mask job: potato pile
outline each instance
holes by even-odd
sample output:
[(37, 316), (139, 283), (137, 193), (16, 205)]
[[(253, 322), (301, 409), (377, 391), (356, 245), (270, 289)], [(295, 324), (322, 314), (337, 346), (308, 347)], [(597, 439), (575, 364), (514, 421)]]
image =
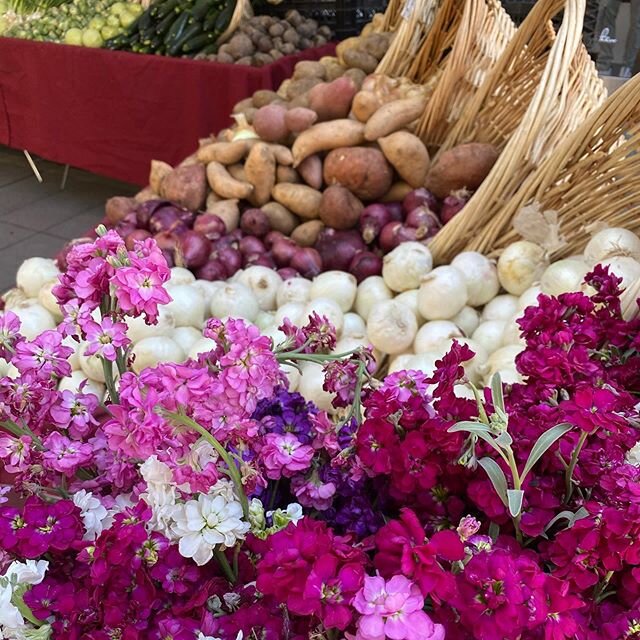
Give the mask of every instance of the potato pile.
[(198, 59), (205, 59), (222, 63), (261, 66), (269, 64), (280, 58), (309, 48), (321, 46), (330, 41), (332, 34), (329, 26), (319, 26), (316, 20), (304, 18), (297, 10), (291, 10), (281, 19), (266, 15), (255, 16), (243, 22), (230, 40), (219, 47), (217, 54), (195, 56)]

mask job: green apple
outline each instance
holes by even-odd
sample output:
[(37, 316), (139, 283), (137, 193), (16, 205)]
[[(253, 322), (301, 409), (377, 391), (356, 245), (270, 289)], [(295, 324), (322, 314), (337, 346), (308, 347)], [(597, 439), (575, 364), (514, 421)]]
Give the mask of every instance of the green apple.
[(70, 28), (66, 33), (64, 37), (64, 42), (70, 45), (81, 46), (83, 43), (83, 34), (81, 30), (77, 28)]
[(100, 33), (94, 29), (90, 28), (85, 30), (82, 34), (82, 44), (87, 47), (94, 48), (100, 48), (103, 44), (103, 40)]
[(120, 22), (123, 28), (128, 28), (138, 18), (134, 15), (128, 11), (123, 11), (120, 15)]
[(121, 2), (116, 2), (111, 6), (110, 11), (112, 14), (117, 16), (121, 14), (122, 12), (126, 10), (126, 8), (125, 3)]
[(106, 24), (109, 26), (116, 27), (120, 27), (120, 21), (118, 17), (114, 15), (109, 15), (106, 20)]

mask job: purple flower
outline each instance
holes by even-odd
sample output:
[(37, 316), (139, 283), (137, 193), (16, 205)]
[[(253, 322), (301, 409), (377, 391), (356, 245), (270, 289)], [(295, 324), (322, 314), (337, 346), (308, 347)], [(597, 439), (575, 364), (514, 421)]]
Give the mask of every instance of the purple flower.
[(302, 444), (293, 434), (266, 434), (265, 439), (265, 444), (261, 452), (261, 458), (267, 470), (267, 477), (278, 480), (281, 476), (290, 477), (309, 468), (315, 451), (311, 446)]
[(42, 333), (33, 342), (22, 342), (16, 345), (16, 352), (12, 362), (22, 374), (29, 372), (42, 379), (48, 378), (52, 376), (62, 377), (71, 375), (71, 366), (66, 359), (73, 353), (73, 349), (62, 344), (63, 335), (55, 330), (49, 330)]
[(82, 325), (87, 340), (89, 344), (85, 352), (88, 355), (97, 354), (107, 360), (114, 362), (117, 356), (117, 349), (126, 347), (130, 342), (126, 334), (127, 330), (127, 325), (123, 322), (114, 322), (110, 317), (105, 317), (100, 324), (91, 320)]
[(16, 342), (21, 338), (19, 331), (21, 323), (17, 315), (10, 311), (6, 311), (0, 314), (0, 357), (9, 361), (13, 355)]
[(146, 320), (151, 324), (157, 322), (158, 304), (167, 304), (172, 299), (162, 285), (169, 279), (170, 273), (165, 263), (164, 268), (156, 267), (124, 267), (116, 270), (113, 280), (115, 288), (115, 294), (120, 306), (125, 313), (135, 316), (145, 314)]
[[(70, 435), (75, 438), (79, 439), (87, 435), (92, 424), (97, 426), (98, 422), (94, 416), (100, 400), (93, 394), (75, 393), (65, 389), (60, 395), (59, 402), (51, 407), (50, 412), (51, 417), (54, 423), (61, 427), (68, 428)], [(85, 381), (81, 385), (81, 389), (85, 386)]]
[(93, 450), (90, 444), (73, 441), (57, 432), (49, 434), (43, 443), (46, 449), (42, 459), (45, 466), (61, 473), (69, 477), (74, 475), (78, 468), (89, 464), (92, 460)]

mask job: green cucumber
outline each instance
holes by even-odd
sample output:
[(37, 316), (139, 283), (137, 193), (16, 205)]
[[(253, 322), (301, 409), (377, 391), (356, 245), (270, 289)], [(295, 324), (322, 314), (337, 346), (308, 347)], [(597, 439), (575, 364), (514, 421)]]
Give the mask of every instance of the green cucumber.
[(215, 26), (215, 30), (220, 33), (222, 33), (226, 30), (229, 25), (235, 7), (234, 6), (233, 2), (228, 2), (226, 7), (221, 11), (216, 21)]
[(198, 21), (202, 20), (207, 14), (210, 8), (211, 0), (196, 0), (195, 4), (191, 12), (193, 17)]
[(171, 45), (184, 31), (187, 25), (189, 17), (189, 13), (185, 12), (178, 16), (168, 31), (164, 38), (164, 42), (167, 46), (171, 46)]
[(201, 24), (197, 23), (185, 28), (178, 37), (172, 41), (168, 47), (168, 52), (170, 56), (175, 56), (180, 52), (184, 44), (189, 40), (198, 35), (202, 32)]
[(174, 13), (169, 13), (160, 21), (156, 24), (155, 33), (161, 36), (166, 35), (171, 26), (176, 19)]
[(215, 34), (211, 33), (205, 33), (193, 37), (183, 44), (182, 49), (182, 53), (195, 53), (200, 51), (204, 47), (211, 43), (215, 38)]
[(158, 10), (155, 15), (157, 19), (161, 19), (174, 12), (175, 8), (179, 4), (179, 0), (167, 0), (160, 3)]

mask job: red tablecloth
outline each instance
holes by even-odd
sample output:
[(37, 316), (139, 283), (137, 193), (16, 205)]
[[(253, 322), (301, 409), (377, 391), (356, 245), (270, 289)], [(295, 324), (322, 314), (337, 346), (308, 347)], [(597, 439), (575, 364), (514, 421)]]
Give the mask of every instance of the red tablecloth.
[(259, 89), (274, 89), (291, 74), (295, 63), (304, 59), (316, 59), (333, 53), (335, 44), (308, 50), (261, 68), (198, 61), (0, 38), (0, 143), (18, 149), (26, 149), (49, 160), (84, 169), (102, 175), (142, 185), (147, 184), (150, 160), (157, 159), (176, 164), (197, 149), (197, 140), (228, 125), (230, 112), (236, 103)]

